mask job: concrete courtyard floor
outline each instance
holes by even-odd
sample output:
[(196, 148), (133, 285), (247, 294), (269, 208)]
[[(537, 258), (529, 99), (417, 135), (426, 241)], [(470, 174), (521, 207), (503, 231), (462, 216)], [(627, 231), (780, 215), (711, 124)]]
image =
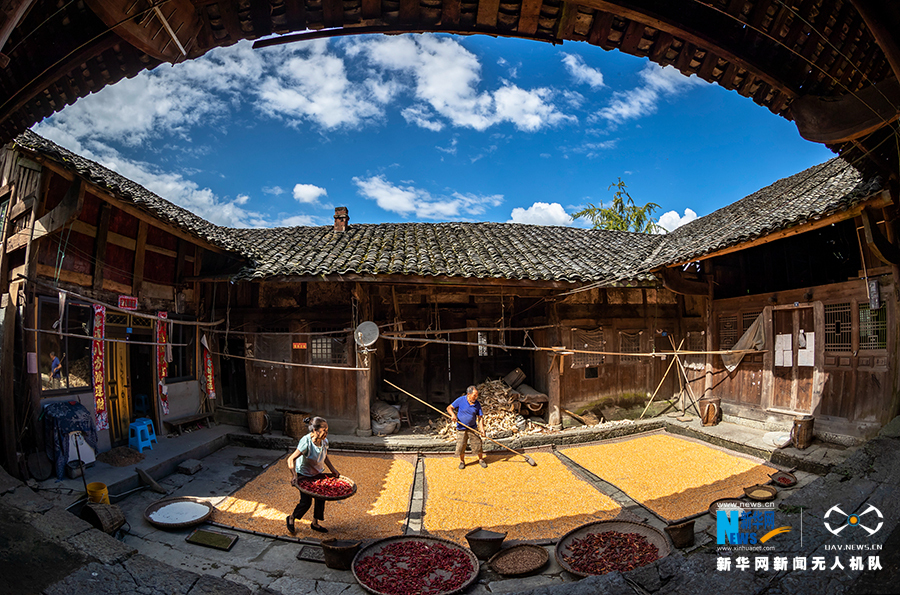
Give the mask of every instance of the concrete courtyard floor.
[[(146, 506), (163, 497), (193, 496), (217, 503), (293, 448), (294, 441), (280, 436), (251, 436), (242, 429), (217, 426), (208, 435), (211, 441), (226, 442), (200, 458), (202, 469), (192, 476), (176, 473), (154, 476), (168, 493), (162, 495), (143, 488), (116, 502), (127, 518), (127, 534), (117, 541), (64, 510), (77, 498), (80, 481), (45, 482), (37, 492), (7, 476), (0, 478), (0, 592), (59, 594), (104, 593), (263, 594), (364, 594), (351, 572), (330, 569), (321, 562), (298, 560), (300, 549), (317, 543), (211, 527), (240, 537), (228, 553), (185, 542), (192, 529), (159, 531), (142, 518)], [(823, 529), (826, 511), (837, 503), (846, 511), (862, 510), (869, 503), (884, 512), (883, 526), (870, 542), (880, 547), (881, 571), (841, 569), (809, 570), (717, 570), (717, 559), (729, 558), (733, 565), (741, 552), (716, 551), (715, 520), (708, 514), (695, 519), (695, 545), (636, 571), (579, 579), (556, 564), (553, 543), (545, 543), (551, 561), (538, 575), (509, 579), (496, 574), (483, 562), (477, 582), (464, 593), (532, 593), (536, 595), (571, 595), (602, 592), (644, 595), (651, 593), (816, 593), (895, 593), (896, 589), (900, 514), (893, 509), (893, 494), (900, 485), (900, 444), (889, 427), (883, 437), (850, 449), (818, 442), (804, 452), (793, 448), (777, 450), (763, 442), (764, 431), (728, 423), (708, 428), (660, 419), (614, 431), (615, 435), (659, 428), (765, 458), (782, 467), (797, 468), (798, 487), (779, 491), (778, 502), (786, 510), (777, 523), (796, 525), (801, 507), (804, 528), (778, 537), (778, 556), (826, 556), (829, 568), (842, 539)], [(448, 450), (447, 443), (422, 436), (367, 437), (331, 436), (332, 447), (353, 450)], [(665, 523), (601, 480), (594, 486), (618, 501), (628, 515), (661, 529)], [(609, 434), (581, 428), (542, 437), (560, 445), (591, 441)], [(122, 477), (110, 486), (110, 494), (121, 494), (132, 488), (134, 469), (114, 471)], [(162, 439), (172, 458), (194, 458), (176, 453), (180, 438)], [(514, 447), (540, 445), (540, 436), (511, 443)], [(184, 440), (185, 452), (200, 455), (204, 448)], [(173, 466), (167, 460), (153, 462), (160, 475)], [(411, 518), (408, 533), (420, 529)], [(202, 430), (190, 440), (203, 443)]]

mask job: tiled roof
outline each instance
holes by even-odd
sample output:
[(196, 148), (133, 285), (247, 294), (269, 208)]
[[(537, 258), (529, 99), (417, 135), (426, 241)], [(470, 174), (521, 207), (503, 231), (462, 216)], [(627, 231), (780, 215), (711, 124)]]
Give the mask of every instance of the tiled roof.
[(691, 260), (713, 252), (759, 238), (767, 234), (819, 219), (843, 211), (883, 190), (883, 180), (877, 176), (867, 176), (842, 158), (836, 158), (781, 180), (710, 214), (695, 220), (673, 231), (644, 264), (645, 269)]
[(365, 275), (389, 274), (596, 283), (650, 279), (650, 269), (685, 261), (847, 209), (884, 188), (880, 177), (867, 177), (840, 157), (779, 181), (717, 211), (663, 235), (504, 223), (416, 223), (350, 224), (345, 232), (335, 232), (332, 226), (238, 229), (216, 226), (118, 174), (28, 131), (17, 137), (17, 144), (64, 164), (91, 181), (174, 226), (246, 259), (235, 280), (250, 280), (284, 276), (314, 276), (355, 273)]
[(225, 250), (241, 252), (241, 246), (236, 243), (228, 228), (215, 225), (189, 211), (162, 198), (142, 186), (99, 164), (74, 153), (28, 130), (14, 140), (17, 145), (45, 156), (69, 168), (98, 186), (148, 212), (159, 219)]
[(345, 232), (335, 232), (331, 226), (266, 229), (239, 229), (232, 232), (251, 250), (256, 264), (243, 270), (238, 278), (252, 279), (280, 275), (300, 276), (355, 273), (362, 274), (399, 274), (580, 282), (611, 280), (630, 275), (630, 280), (646, 276), (631, 275), (664, 237), (646, 234), (505, 223), (386, 223), (382, 224), (350, 224)]

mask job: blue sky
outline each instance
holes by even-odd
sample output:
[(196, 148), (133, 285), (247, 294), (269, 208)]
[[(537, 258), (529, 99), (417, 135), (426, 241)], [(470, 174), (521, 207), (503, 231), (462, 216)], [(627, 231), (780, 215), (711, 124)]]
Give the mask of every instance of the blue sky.
[(97, 161), (216, 224), (231, 226), (331, 225), (334, 206), (348, 206), (352, 223), (464, 221), (486, 221), (585, 226), (584, 221), (571, 221), (567, 214), (613, 197), (609, 187), (621, 177), (636, 203), (657, 202), (660, 222), (669, 229), (735, 201), (777, 180), (834, 157), (825, 147), (802, 140), (794, 125), (739, 95), (638, 58), (577, 43), (553, 45), (532, 41), (439, 35), (401, 35), (320, 40), (257, 50), (244, 42), (177, 66), (164, 65), (89, 96), (35, 126), (35, 131), (71, 150)]

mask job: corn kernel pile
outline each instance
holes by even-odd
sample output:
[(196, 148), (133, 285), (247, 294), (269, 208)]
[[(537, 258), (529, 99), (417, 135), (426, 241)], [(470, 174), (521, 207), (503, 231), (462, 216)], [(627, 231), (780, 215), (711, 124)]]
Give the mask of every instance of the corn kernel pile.
[(622, 510), (614, 501), (571, 473), (556, 456), (550, 453), (536, 453), (531, 455), (538, 467), (531, 467), (522, 457), (486, 457), (489, 467), (481, 468), (470, 459), (465, 470), (458, 469), (459, 459), (455, 457), (428, 457), (425, 461), (426, 494), (424, 528), (427, 532), (466, 545), (465, 534), (479, 526), (493, 531), (508, 532), (506, 540), (530, 540), (553, 539), (586, 522), (614, 519)]
[(774, 469), (766, 466), (760, 460), (728, 454), (721, 450), (669, 435), (655, 434), (609, 443), (561, 449), (562, 453), (584, 468), (619, 488), (636, 501), (667, 520), (677, 520), (706, 511), (712, 502), (722, 498), (743, 496), (743, 487), (767, 482)]
[[(331, 451), (328, 457), (339, 472), (357, 483), (357, 493), (348, 499), (326, 502), (324, 526), (329, 529), (328, 537), (343, 539), (367, 539), (387, 537), (402, 534), (415, 472), (415, 455), (386, 456), (375, 454), (341, 454)], [(276, 535), (290, 535), (286, 528), (285, 517), (292, 512), (300, 497), (299, 491), (290, 485), (291, 474), (284, 457), (219, 504), (214, 514), (217, 522), (236, 527)], [(295, 522), (297, 538), (323, 537), (309, 528), (313, 515), (312, 506), (303, 518)]]

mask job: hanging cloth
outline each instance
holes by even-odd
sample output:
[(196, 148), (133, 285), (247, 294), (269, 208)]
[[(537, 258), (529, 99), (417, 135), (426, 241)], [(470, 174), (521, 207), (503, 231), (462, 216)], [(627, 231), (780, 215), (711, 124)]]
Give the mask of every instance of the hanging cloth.
[(167, 388), (163, 381), (167, 376), (168, 368), (167, 353), (168, 333), (167, 312), (160, 310), (157, 314), (160, 319), (156, 324), (157, 334), (156, 360), (159, 398), (162, 406), (164, 415), (169, 415), (169, 408), (167, 398)]
[(213, 362), (208, 344), (206, 335), (204, 334), (201, 339), (201, 344), (203, 347), (203, 364), (206, 392), (209, 399), (214, 399), (216, 398)]
[(93, 330), (92, 353), (93, 389), (95, 404), (96, 430), (104, 430), (109, 429), (109, 425), (106, 398), (105, 349), (105, 327), (106, 307), (95, 303), (93, 307)]
[[(764, 348), (765, 344), (765, 331), (763, 321), (763, 315), (760, 314), (738, 341), (731, 349), (736, 351), (753, 349), (760, 350)], [(734, 353), (732, 354), (721, 354), (724, 365), (730, 374), (737, 368), (745, 354), (743, 353)]]

